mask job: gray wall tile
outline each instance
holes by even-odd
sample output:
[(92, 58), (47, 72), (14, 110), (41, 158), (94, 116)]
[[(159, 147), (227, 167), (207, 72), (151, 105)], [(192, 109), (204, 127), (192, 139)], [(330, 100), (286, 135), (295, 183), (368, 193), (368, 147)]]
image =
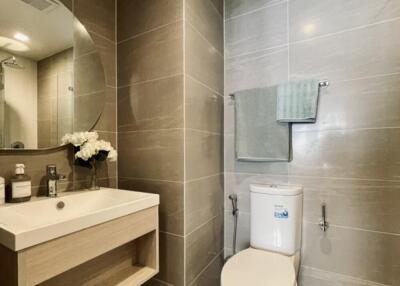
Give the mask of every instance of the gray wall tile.
[(225, 23), (225, 40), (226, 54), (227, 58), (233, 57), (239, 55), (287, 44), (288, 39), (287, 22), (287, 2), (283, 2), (278, 5), (271, 6), (242, 16), (227, 20)]
[(285, 1), (283, 0), (254, 0), (250, 1), (236, 0), (225, 0), (225, 18), (229, 18), (253, 11), (260, 8), (273, 5)]

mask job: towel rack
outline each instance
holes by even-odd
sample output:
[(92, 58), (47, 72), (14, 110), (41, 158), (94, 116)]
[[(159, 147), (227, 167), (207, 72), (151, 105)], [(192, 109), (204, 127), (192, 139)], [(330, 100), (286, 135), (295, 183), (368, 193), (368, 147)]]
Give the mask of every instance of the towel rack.
[[(324, 88), (329, 86), (329, 82), (328, 80), (324, 80), (319, 82), (319, 86), (320, 88)], [(229, 94), (229, 96), (232, 98), (230, 99), (234, 99), (234, 94), (232, 93), (233, 94)]]

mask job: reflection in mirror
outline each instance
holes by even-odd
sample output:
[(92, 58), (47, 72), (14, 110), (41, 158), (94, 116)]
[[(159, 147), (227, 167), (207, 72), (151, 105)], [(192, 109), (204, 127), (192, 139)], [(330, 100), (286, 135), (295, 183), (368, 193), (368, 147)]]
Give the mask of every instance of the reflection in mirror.
[(54, 0), (1, 0), (0, 5), (0, 148), (14, 148), (35, 149), (48, 148), (60, 146), (62, 135), (76, 131), (87, 131), (92, 128), (100, 116), (104, 106), (105, 96), (105, 78), (100, 56), (89, 34), (84, 27), (62, 3)]

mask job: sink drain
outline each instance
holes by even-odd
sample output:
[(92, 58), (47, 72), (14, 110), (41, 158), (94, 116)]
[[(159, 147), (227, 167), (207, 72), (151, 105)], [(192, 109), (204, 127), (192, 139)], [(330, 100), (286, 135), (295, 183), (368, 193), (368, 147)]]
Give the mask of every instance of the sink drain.
[(61, 202), (58, 202), (56, 206), (58, 210), (60, 210), (64, 208), (65, 207), (65, 203), (63, 201), (59, 201)]

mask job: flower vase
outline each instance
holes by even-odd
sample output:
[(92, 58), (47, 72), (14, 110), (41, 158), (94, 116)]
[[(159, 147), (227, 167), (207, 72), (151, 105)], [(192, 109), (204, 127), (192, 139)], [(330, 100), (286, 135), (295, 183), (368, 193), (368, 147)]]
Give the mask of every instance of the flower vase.
[(94, 160), (91, 164), (92, 168), (91, 169), (92, 172), (91, 177), (91, 183), (90, 190), (100, 190), (100, 186), (98, 185), (97, 170), (96, 161)]

